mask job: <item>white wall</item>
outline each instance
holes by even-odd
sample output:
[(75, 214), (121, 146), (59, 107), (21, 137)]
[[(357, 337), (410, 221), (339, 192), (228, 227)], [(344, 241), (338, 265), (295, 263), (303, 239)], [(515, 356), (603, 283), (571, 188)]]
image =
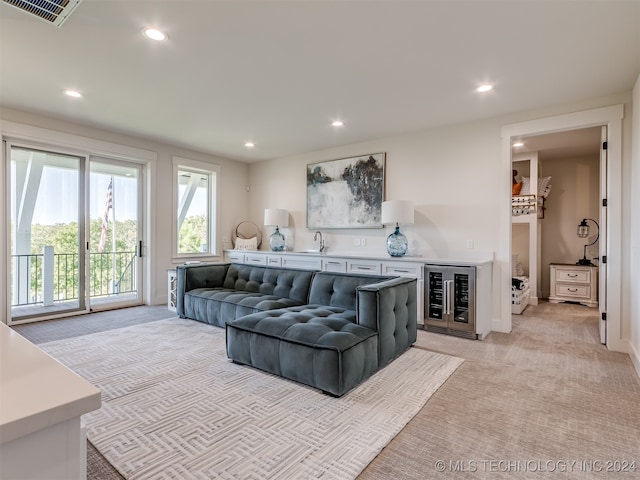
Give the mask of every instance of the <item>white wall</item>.
[(631, 139), (632, 145), (632, 161), (630, 173), (631, 197), (629, 210), (632, 220), (630, 224), (630, 242), (631, 246), (629, 283), (632, 287), (632, 292), (630, 303), (630, 356), (640, 377), (640, 286), (640, 221), (638, 221), (638, 212), (640, 212), (640, 75), (636, 82), (633, 92), (633, 118)]
[[(261, 226), (263, 208), (286, 208), (291, 212), (289, 235), (295, 237), (292, 247), (297, 250), (314, 247), (313, 232), (306, 229), (306, 164), (382, 151), (387, 153), (385, 172), (385, 199), (410, 199), (415, 205), (416, 224), (402, 228), (412, 244), (410, 253), (428, 256), (446, 257), (466, 251), (466, 239), (474, 240), (474, 252), (490, 252), (496, 249), (491, 215), (486, 214), (495, 209), (499, 201), (498, 192), (490, 187), (493, 183), (492, 172), (499, 167), (499, 145), (490, 137), (499, 125), (486, 122), (432, 130), (421, 133), (379, 140), (254, 164), (250, 171), (251, 197), (251, 218)], [(382, 229), (366, 229), (330, 230), (323, 232), (330, 250), (380, 254), (386, 254), (385, 241), (392, 228)], [(355, 246), (353, 239), (366, 238), (366, 246)]]
[[(448, 257), (489, 252), (497, 252), (497, 260), (494, 265), (493, 323), (500, 325), (502, 299), (510, 296), (509, 290), (502, 291), (501, 271), (509, 271), (510, 251), (510, 232), (500, 233), (500, 209), (510, 209), (511, 170), (503, 171), (501, 163), (502, 147), (501, 128), (507, 124), (621, 103), (630, 108), (630, 93), (566, 106), (562, 106), (459, 125), (449, 126), (402, 136), (381, 139), (253, 164), (250, 169), (250, 219), (261, 225), (264, 208), (286, 208), (291, 212), (290, 235), (293, 239), (293, 248), (302, 250), (313, 246), (313, 233), (305, 228), (306, 196), (306, 164), (321, 161), (383, 151), (387, 153), (385, 199), (408, 199), (416, 205), (416, 224), (403, 229), (413, 244), (412, 253), (429, 257)], [(336, 230), (325, 232), (330, 251), (355, 251), (385, 255), (385, 239), (391, 228), (382, 230)], [(354, 247), (353, 239), (366, 238), (366, 247)], [(630, 165), (630, 153), (625, 150), (623, 162)], [(473, 250), (466, 249), (467, 240), (473, 240)], [(628, 223), (630, 216), (626, 210), (624, 222)], [(625, 117), (624, 124), (628, 127), (630, 119)]]
[[(540, 156), (540, 177), (551, 176), (552, 188), (546, 202), (545, 218), (539, 223), (542, 241), (541, 250), (541, 297), (548, 298), (550, 288), (549, 263), (575, 263), (583, 256), (585, 243), (590, 243), (597, 233), (593, 222), (588, 222), (591, 230), (589, 239), (582, 239), (577, 236), (577, 226), (583, 218), (599, 219), (599, 154), (597, 150), (593, 156), (557, 159)], [(586, 250), (588, 259), (598, 256), (598, 243)]]
[[(148, 260), (147, 264), (150, 275), (146, 290), (145, 304), (160, 304), (167, 301), (166, 270), (184, 261), (172, 259), (172, 204), (172, 156), (176, 156), (219, 165), (221, 169), (218, 243), (222, 247), (222, 238), (229, 238), (239, 222), (246, 219), (249, 208), (249, 194), (246, 190), (249, 168), (247, 164), (197, 152), (163, 143), (62, 121), (14, 110), (2, 109), (2, 121), (9, 121), (115, 144), (142, 149), (157, 153), (157, 160), (150, 166), (153, 181), (150, 186), (148, 210), (145, 221), (151, 230), (147, 232), (147, 239), (145, 253)], [(6, 222), (2, 222), (0, 229), (2, 233), (2, 240), (6, 240)]]

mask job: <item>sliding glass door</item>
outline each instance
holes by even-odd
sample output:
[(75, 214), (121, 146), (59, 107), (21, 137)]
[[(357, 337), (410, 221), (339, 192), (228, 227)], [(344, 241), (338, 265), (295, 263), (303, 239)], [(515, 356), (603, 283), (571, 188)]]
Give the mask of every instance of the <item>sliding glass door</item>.
[(21, 323), (142, 303), (141, 248), (141, 186), (142, 171), (140, 165), (107, 159), (62, 153), (23, 145), (9, 144), (6, 151), (10, 160), (10, 277), (11, 324)]
[(96, 310), (138, 304), (142, 303), (141, 290), (141, 270), (140, 191), (141, 169), (139, 165), (90, 157), (90, 168), (89, 209), (90, 213), (88, 249), (89, 253), (89, 298), (92, 310)]
[(82, 247), (85, 243), (85, 227), (83, 209), (85, 189), (84, 172), (86, 157), (64, 154), (9, 144), (10, 172), (10, 233), (11, 317), (12, 323), (32, 320), (42, 317), (53, 317), (73, 312), (83, 312), (87, 310), (85, 282), (86, 258)]

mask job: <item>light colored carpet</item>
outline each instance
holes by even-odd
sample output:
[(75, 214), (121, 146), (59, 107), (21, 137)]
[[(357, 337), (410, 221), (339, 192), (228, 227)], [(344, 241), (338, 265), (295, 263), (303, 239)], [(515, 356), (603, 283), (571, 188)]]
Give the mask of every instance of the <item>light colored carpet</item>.
[(103, 390), (103, 408), (84, 416), (89, 440), (128, 479), (279, 478), (313, 478), (334, 479), (355, 478), (424, 405), (429, 398), (463, 362), (460, 358), (413, 348), (358, 387), (339, 399), (327, 396), (316, 390), (246, 367), (235, 365), (226, 358), (223, 330), (190, 320), (171, 319), (42, 344), (42, 348)]
[(511, 334), (492, 333), (485, 341), (474, 341), (426, 332), (419, 332), (417, 346), (464, 358), (465, 362), (432, 397), (425, 406), (362, 473), (358, 480), (413, 480), (436, 479), (442, 480), (621, 479), (640, 479), (640, 381), (627, 354), (610, 351), (598, 341), (598, 309), (570, 304), (551, 304), (544, 302), (536, 306), (528, 306), (523, 315), (513, 315), (514, 328)]

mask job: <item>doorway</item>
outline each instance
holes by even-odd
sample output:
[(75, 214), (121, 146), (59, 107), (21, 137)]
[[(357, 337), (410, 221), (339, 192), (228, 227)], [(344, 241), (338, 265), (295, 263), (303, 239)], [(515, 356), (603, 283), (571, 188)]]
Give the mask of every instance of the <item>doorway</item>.
[[(599, 235), (600, 228), (606, 229), (606, 212), (600, 213), (600, 204), (606, 197), (606, 155), (601, 154), (602, 142), (606, 140), (606, 128), (597, 126), (520, 138), (512, 147), (513, 188), (512, 231), (511, 235), (512, 253), (512, 272), (516, 281), (526, 285), (526, 291), (514, 289), (512, 313), (521, 315), (527, 304), (537, 305), (539, 299), (548, 300), (551, 304), (566, 302), (581, 304), (590, 309), (593, 317), (601, 317), (606, 311), (606, 264), (601, 262), (600, 248), (606, 251), (606, 237)], [(523, 201), (530, 198), (535, 206), (530, 210), (522, 207)], [(600, 342), (606, 344), (605, 329), (602, 328)], [(599, 273), (603, 273), (601, 282)]]
[(10, 207), (8, 226), (10, 233), (9, 251), (10, 285), (10, 325), (84, 313), (94, 310), (142, 304), (142, 278), (140, 264), (141, 214), (141, 169), (140, 165), (25, 144), (6, 142), (6, 153), (10, 166), (8, 195)]
[[(623, 104), (600, 108), (535, 120), (504, 126), (502, 130), (503, 142), (502, 154), (504, 171), (511, 185), (512, 176), (511, 159), (512, 143), (519, 138), (591, 127), (607, 126), (607, 139), (606, 182), (607, 201), (606, 214), (606, 225), (599, 233), (606, 240), (601, 247), (600, 256), (607, 256), (607, 266), (603, 281), (606, 288), (603, 302), (606, 307), (606, 344), (609, 349), (617, 351), (625, 351), (625, 343), (621, 338), (621, 259), (618, 254), (621, 250), (622, 213), (620, 188), (622, 171), (622, 130)], [(501, 250), (500, 258), (505, 260), (501, 265), (502, 292), (510, 292), (511, 262), (511, 211), (505, 210), (500, 222), (509, 248)], [(511, 308), (510, 295), (502, 294), (500, 329), (507, 332), (511, 330)]]

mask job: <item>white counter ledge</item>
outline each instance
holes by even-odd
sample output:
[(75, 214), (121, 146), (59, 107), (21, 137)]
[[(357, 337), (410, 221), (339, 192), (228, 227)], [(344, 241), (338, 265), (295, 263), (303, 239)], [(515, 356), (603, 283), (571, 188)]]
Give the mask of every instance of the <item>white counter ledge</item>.
[(295, 251), (295, 250), (280, 251), (276, 252), (268, 250), (237, 250), (229, 249), (224, 251), (228, 260), (230, 254), (236, 253), (241, 254), (257, 254), (270, 255), (293, 256), (304, 256), (324, 258), (345, 258), (362, 259), (392, 262), (417, 262), (425, 264), (448, 265), (482, 266), (494, 262), (494, 257), (493, 252), (487, 252), (462, 253), (449, 257), (406, 256), (398, 257), (392, 257), (386, 253), (377, 254), (369, 252), (338, 251), (328, 250), (322, 253), (310, 250)]
[[(82, 458), (83, 449), (76, 452), (76, 448), (84, 449), (79, 416), (101, 407), (101, 394), (100, 390), (73, 372), (4, 324), (0, 323), (0, 462), (0, 477), (8, 479), (10, 473), (17, 478), (30, 478), (23, 475), (40, 478), (39, 473), (51, 475), (57, 467), (47, 464), (47, 455), (54, 463), (66, 465), (64, 470), (75, 474), (66, 474), (63, 478), (82, 478), (82, 468), (86, 463), (86, 456)], [(22, 459), (18, 462), (24, 450), (29, 450)], [(44, 455), (38, 459), (41, 449)]]

